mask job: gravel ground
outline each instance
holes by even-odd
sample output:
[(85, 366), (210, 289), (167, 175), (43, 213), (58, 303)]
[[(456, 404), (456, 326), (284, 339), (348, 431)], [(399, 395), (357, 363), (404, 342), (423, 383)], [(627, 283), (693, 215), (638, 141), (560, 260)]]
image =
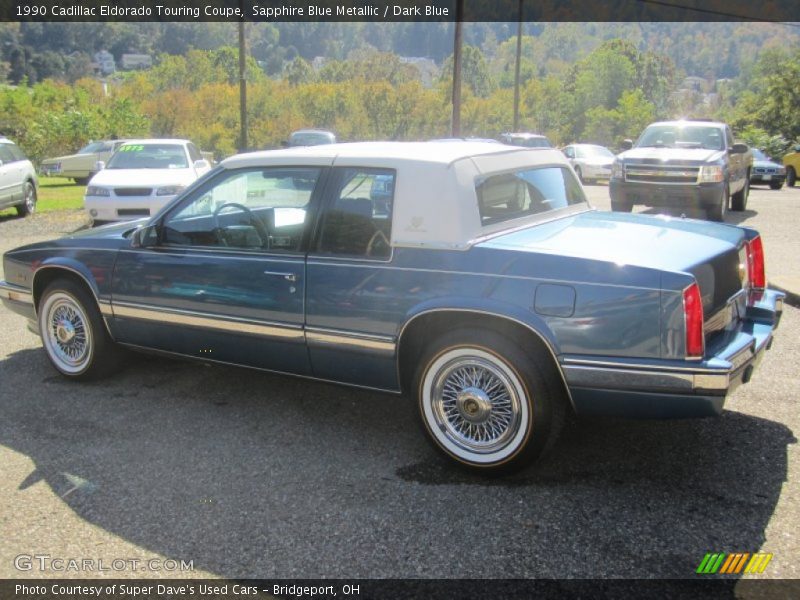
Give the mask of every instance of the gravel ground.
[[(751, 382), (731, 395), (722, 418), (679, 421), (580, 420), (569, 427), (549, 458), (516, 477), (489, 481), (470, 477), (442, 462), (424, 442), (412, 403), (390, 396), (242, 370), (138, 357), (114, 380), (80, 385), (64, 381), (49, 367), (38, 340), (17, 316), (0, 309), (0, 461), (3, 467), (0, 495), (0, 577), (98, 575), (15, 570), (13, 558), (22, 553), (87, 558), (169, 558), (195, 561), (193, 574), (227, 577), (691, 577), (706, 552), (771, 552), (775, 555), (763, 577), (800, 579), (800, 516), (797, 391), (800, 383), (796, 362), (800, 346), (800, 310), (788, 306), (774, 345)], [(769, 270), (798, 267), (792, 249), (777, 248), (783, 231), (799, 220), (800, 190), (754, 191), (747, 222), (758, 221), (769, 250)], [(46, 216), (0, 222), (0, 250), (81, 224), (71, 213), (61, 226)], [(128, 570), (114, 576), (175, 576), (181, 573)], [(588, 190), (599, 206), (608, 188), (594, 186)]]

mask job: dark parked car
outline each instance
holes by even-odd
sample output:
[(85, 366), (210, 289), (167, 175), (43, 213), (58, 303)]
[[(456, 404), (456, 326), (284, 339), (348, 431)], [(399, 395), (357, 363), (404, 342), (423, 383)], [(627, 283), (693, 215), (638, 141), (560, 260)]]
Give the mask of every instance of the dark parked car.
[(750, 179), (750, 184), (767, 184), (772, 190), (778, 190), (782, 188), (786, 177), (786, 170), (784, 166), (774, 161), (762, 151), (757, 149), (753, 149), (753, 155), (754, 159)]
[(688, 220), (594, 211), (563, 154), (554, 148), (533, 150), (475, 142), (447, 143), (362, 143), (246, 154), (227, 159), (146, 222), (109, 226), (11, 250), (4, 255), (3, 302), (40, 332), (49, 362), (68, 379), (88, 379), (106, 375), (119, 365), (118, 346), (274, 371), (414, 397), (427, 434), (437, 449), (460, 464), (485, 472), (511, 470), (527, 464), (552, 446), (568, 413), (661, 417), (707, 416), (721, 412), (727, 393), (749, 379), (770, 343), (782, 311), (783, 294), (766, 288), (762, 240), (753, 229)]
[(335, 144), (337, 140), (334, 133), (325, 130), (309, 129), (294, 131), (290, 136), (288, 141), (283, 144), (286, 147), (310, 146), (330, 144)]
[(505, 144), (510, 145), (531, 148), (551, 148), (552, 145), (546, 136), (539, 134), (523, 132), (517, 133), (503, 133), (500, 137), (500, 141)]

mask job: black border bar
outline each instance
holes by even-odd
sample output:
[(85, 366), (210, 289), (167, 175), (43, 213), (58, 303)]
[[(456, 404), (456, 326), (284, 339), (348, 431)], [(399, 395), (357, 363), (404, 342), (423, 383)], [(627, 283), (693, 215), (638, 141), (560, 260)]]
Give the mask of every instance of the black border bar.
[[(197, 22), (203, 21), (298, 22), (357, 22), (451, 22), (455, 20), (457, 0), (183, 0), (179, 2), (164, 0), (4, 0), (0, 5), (0, 21), (65, 22), (73, 21), (124, 22), (144, 21)], [(797, 0), (771, 0), (767, 3), (750, 0), (523, 0), (524, 22), (662, 22), (685, 21), (693, 22), (754, 21), (788, 22), (797, 18)], [(520, 0), (464, 0), (464, 22), (512, 22), (518, 19)]]

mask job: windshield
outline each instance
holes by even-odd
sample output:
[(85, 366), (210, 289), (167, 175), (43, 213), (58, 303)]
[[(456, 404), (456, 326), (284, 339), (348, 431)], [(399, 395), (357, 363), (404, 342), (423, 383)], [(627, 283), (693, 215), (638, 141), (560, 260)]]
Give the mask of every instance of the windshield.
[(763, 161), (771, 161), (771, 158), (768, 156), (762, 151), (758, 149), (753, 149), (752, 151), (754, 159), (756, 160)]
[(78, 151), (77, 154), (86, 154), (100, 152), (107, 148), (105, 143), (101, 142), (92, 142), (87, 145)]
[(593, 145), (587, 145), (585, 146), (576, 146), (576, 157), (581, 158), (609, 158), (613, 159), (615, 155), (605, 147)]
[(188, 168), (188, 163), (184, 147), (178, 144), (125, 144), (112, 156), (107, 165), (107, 169), (175, 169)]
[(490, 176), (477, 182), (476, 187), (482, 226), (536, 214), (540, 214), (558, 210), (569, 206), (587, 202), (578, 182), (570, 170), (560, 166), (532, 168)]
[(672, 125), (654, 125), (647, 128), (638, 141), (637, 147), (662, 147), (685, 148), (700, 148), (716, 150), (722, 150), (724, 146), (724, 132), (717, 126), (705, 126), (690, 124), (674, 124)]

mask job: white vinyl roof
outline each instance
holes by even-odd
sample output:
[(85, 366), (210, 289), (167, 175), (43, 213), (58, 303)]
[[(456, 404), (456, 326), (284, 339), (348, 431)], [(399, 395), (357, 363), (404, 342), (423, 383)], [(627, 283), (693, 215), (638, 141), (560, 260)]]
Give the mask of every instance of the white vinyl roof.
[(507, 228), (524, 225), (523, 220), (539, 220), (532, 216), (487, 227), (482, 226), (477, 201), (475, 184), (478, 177), (530, 167), (550, 165), (569, 166), (561, 151), (550, 148), (522, 148), (484, 142), (465, 141), (446, 143), (424, 142), (367, 142), (301, 147), (241, 154), (222, 161), (222, 168), (309, 166), (346, 166), (394, 169), (397, 173), (393, 206), (392, 245), (460, 249), (468, 248), (476, 239)]

